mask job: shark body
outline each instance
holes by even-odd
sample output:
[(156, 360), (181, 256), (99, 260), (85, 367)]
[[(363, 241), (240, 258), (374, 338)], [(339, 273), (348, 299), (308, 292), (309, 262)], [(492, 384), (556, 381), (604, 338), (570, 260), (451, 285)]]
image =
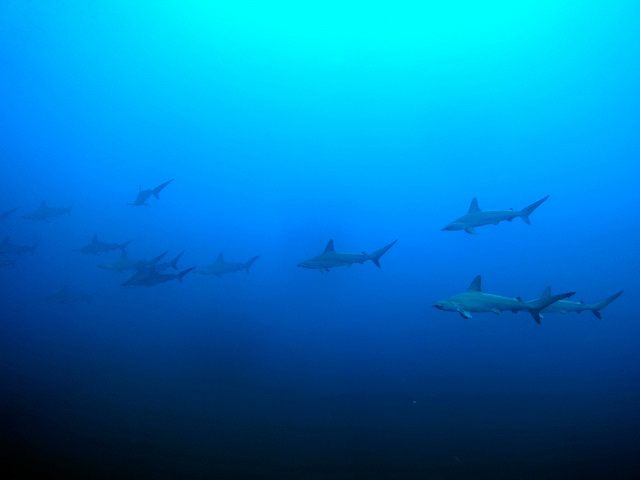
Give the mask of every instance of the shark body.
[[(566, 300), (560, 300), (555, 302), (543, 309), (542, 314), (551, 313), (567, 313), (574, 312), (581, 313), (586, 310), (591, 311), (598, 319), (602, 319), (600, 311), (623, 294), (623, 289), (615, 294), (601, 300), (601, 301), (590, 304), (583, 302), (577, 302)], [(551, 296), (551, 288), (547, 287), (543, 292), (541, 298), (547, 298)]]
[(229, 262), (224, 260), (222, 251), (220, 252), (215, 262), (198, 270), (199, 274), (214, 275), (220, 277), (225, 274), (233, 273), (237, 271), (244, 270), (248, 273), (251, 266), (259, 257), (259, 255), (251, 258), (245, 262)]
[(28, 215), (21, 217), (27, 219), (44, 221), (50, 223), (49, 219), (53, 217), (60, 216), (64, 214), (70, 215), (72, 206), (66, 207), (51, 207), (47, 206), (46, 201), (42, 201), (40, 207), (32, 213)]
[(20, 207), (15, 207), (0, 213), (0, 221), (5, 221), (7, 218), (9, 216), (19, 208)]
[(324, 250), (321, 254), (311, 258), (298, 264), (299, 267), (310, 269), (316, 269), (323, 273), (328, 272), (330, 268), (345, 266), (349, 266), (355, 263), (362, 264), (369, 260), (373, 262), (377, 267), (381, 267), (379, 261), (381, 256), (389, 250), (397, 241), (396, 240), (369, 255), (365, 252), (359, 253), (336, 253), (332, 238), (327, 244)]
[(136, 260), (129, 258), (125, 249), (122, 249), (120, 257), (114, 261), (98, 265), (98, 268), (100, 268), (117, 272), (121, 272), (137, 270), (147, 268), (155, 265), (166, 255), (166, 251), (151, 260)]
[(29, 253), (33, 254), (37, 244), (30, 246), (15, 244), (10, 243), (9, 238), (11, 237), (6, 236), (0, 244), (0, 255), (8, 255), (25, 253), (29, 252)]
[(197, 267), (192, 267), (184, 270), (176, 274), (170, 273), (162, 273), (152, 266), (147, 268), (141, 269), (137, 271), (126, 281), (121, 284), (123, 286), (151, 286), (167, 282), (175, 279), (181, 282), (185, 275)]
[(54, 294), (42, 297), (43, 300), (51, 303), (62, 304), (69, 304), (79, 302), (83, 302), (90, 303), (91, 299), (91, 296), (85, 293), (71, 291), (68, 285), (64, 285), (60, 291)]
[(461, 293), (440, 301), (433, 306), (440, 310), (457, 312), (464, 318), (468, 319), (472, 317), (472, 313), (489, 312), (498, 315), (505, 311), (510, 311), (514, 313), (521, 311), (528, 311), (537, 323), (540, 324), (540, 312), (544, 309), (555, 302), (571, 296), (576, 292), (572, 292), (544, 297), (531, 301), (524, 301), (519, 297), (516, 298), (484, 293), (481, 287), (481, 276), (479, 275), (474, 278), (466, 292)]
[(121, 244), (115, 243), (110, 243), (98, 241), (97, 234), (95, 234), (90, 242), (79, 249), (73, 250), (81, 253), (99, 255), (99, 254), (119, 249), (124, 251), (125, 247), (130, 244), (132, 240), (130, 240)]
[(476, 233), (475, 227), (492, 224), (496, 225), (503, 221), (507, 221), (511, 222), (514, 218), (520, 217), (525, 223), (530, 224), (529, 215), (549, 197), (549, 195), (518, 211), (512, 209), (508, 210), (489, 211), (480, 209), (476, 196), (472, 200), (468, 212), (464, 215), (442, 228), (443, 231), (452, 231), (463, 230), (471, 235)]
[(137, 206), (149, 206), (147, 200), (153, 195), (157, 199), (159, 199), (159, 192), (172, 182), (174, 179), (165, 182), (152, 189), (147, 189), (143, 190), (140, 188), (135, 200), (132, 202), (127, 202), (128, 205)]

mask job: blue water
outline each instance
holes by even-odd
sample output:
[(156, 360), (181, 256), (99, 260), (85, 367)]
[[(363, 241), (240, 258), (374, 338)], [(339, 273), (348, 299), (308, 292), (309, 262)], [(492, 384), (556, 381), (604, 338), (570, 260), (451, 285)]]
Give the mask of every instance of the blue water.
[[(638, 166), (640, 114), (640, 8), (636, 2), (448, 2), (380, 4), (353, 2), (134, 2), (13, 0), (0, 3), (0, 211), (20, 207), (0, 224), (0, 236), (20, 245), (38, 244), (33, 254), (8, 255), (16, 264), (0, 267), (0, 462), (8, 478), (256, 478), (363, 479), (638, 478), (640, 474), (640, 380)], [(573, 299), (594, 302), (623, 289), (625, 293), (602, 311), (602, 321), (589, 313), (547, 314), (538, 326), (527, 313), (475, 313), (471, 319), (433, 308), (435, 302), (465, 290), (478, 273), (487, 292), (533, 300), (550, 284), (555, 292), (577, 291)], [(119, 257), (117, 250), (97, 256), (75, 252), (97, 234), (102, 242), (126, 242), (129, 257), (147, 260), (167, 250), (167, 260), (182, 252), (179, 269), (212, 264), (221, 250), (230, 262), (261, 255), (249, 270), (217, 278), (190, 272), (180, 281), (145, 287), (120, 285), (131, 275), (96, 268)], [(474, 195), (483, 209), (519, 209), (547, 195), (549, 199), (531, 215), (531, 226), (519, 220), (480, 227), (476, 235), (440, 229), (466, 212)], [(331, 238), (339, 252), (371, 252), (397, 239), (377, 268), (371, 261), (322, 273), (295, 266), (320, 253)], [(91, 295), (91, 302), (51, 303), (42, 299), (64, 287)], [(44, 201), (52, 207), (72, 207), (71, 214), (40, 221), (24, 219)], [(175, 179), (144, 207), (129, 206), (137, 192)]]

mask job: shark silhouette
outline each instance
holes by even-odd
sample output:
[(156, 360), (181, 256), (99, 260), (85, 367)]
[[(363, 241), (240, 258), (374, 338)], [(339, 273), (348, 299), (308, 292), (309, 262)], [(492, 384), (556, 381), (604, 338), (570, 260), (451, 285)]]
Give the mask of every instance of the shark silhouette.
[[(602, 319), (600, 311), (620, 296), (624, 291), (622, 290), (596, 303), (590, 304), (583, 302), (577, 302), (565, 300), (560, 300), (551, 304), (542, 310), (543, 314), (556, 312), (563, 313), (575, 312), (580, 313), (586, 310), (591, 311), (598, 319)], [(551, 287), (546, 287), (543, 292), (541, 298), (547, 298), (551, 296)]]
[(349, 266), (355, 263), (362, 264), (370, 259), (377, 267), (381, 267), (379, 261), (381, 256), (385, 254), (397, 241), (396, 240), (369, 255), (365, 252), (359, 253), (336, 253), (334, 246), (334, 242), (331, 238), (328, 242), (324, 250), (321, 254), (311, 258), (298, 264), (299, 267), (310, 269), (316, 269), (323, 273), (328, 272), (330, 268), (342, 266)]
[(99, 254), (119, 249), (124, 251), (124, 249), (133, 241), (131, 240), (127, 241), (121, 244), (115, 243), (110, 243), (102, 242), (98, 240), (97, 234), (95, 234), (90, 242), (79, 249), (73, 250), (81, 253), (99, 255)]
[(251, 266), (259, 257), (259, 255), (251, 258), (245, 262), (230, 262), (223, 260), (223, 252), (220, 252), (216, 260), (213, 264), (203, 267), (197, 271), (201, 274), (214, 275), (221, 277), (222, 275), (232, 273), (237, 271), (244, 270), (248, 273)]
[(149, 206), (147, 200), (153, 195), (157, 199), (159, 199), (159, 192), (172, 182), (174, 179), (165, 182), (152, 189), (147, 189), (143, 190), (140, 188), (135, 200), (132, 202), (127, 202), (128, 205), (137, 206)]
[(34, 220), (41, 220), (50, 223), (48, 218), (59, 216), (65, 214), (70, 215), (72, 206), (66, 207), (51, 207), (47, 206), (46, 201), (43, 200), (39, 208), (32, 213), (28, 215), (21, 217), (24, 218)]

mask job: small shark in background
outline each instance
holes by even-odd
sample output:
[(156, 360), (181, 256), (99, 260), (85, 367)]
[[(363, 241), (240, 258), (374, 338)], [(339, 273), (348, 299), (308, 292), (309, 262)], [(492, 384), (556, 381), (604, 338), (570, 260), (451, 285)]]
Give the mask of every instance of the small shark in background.
[(476, 233), (475, 227), (492, 224), (496, 225), (503, 221), (507, 221), (511, 222), (514, 218), (519, 217), (526, 223), (530, 225), (529, 215), (549, 197), (549, 195), (518, 211), (512, 209), (508, 210), (494, 211), (487, 211), (479, 209), (477, 198), (473, 198), (467, 214), (455, 220), (441, 229), (444, 231), (450, 231), (463, 230), (471, 235)]
[(155, 267), (150, 267), (136, 271), (129, 279), (121, 284), (123, 286), (151, 286), (177, 279), (180, 283), (185, 275), (196, 268), (195, 266), (184, 270), (176, 274), (168, 274), (159, 272)]
[(21, 245), (15, 244), (11, 244), (9, 241), (10, 236), (6, 236), (0, 244), (0, 255), (20, 254), (28, 252), (33, 254), (37, 244), (30, 246)]
[[(578, 302), (562, 300), (555, 302), (543, 309), (542, 313), (564, 313), (575, 312), (580, 313), (583, 311), (588, 310), (592, 312), (598, 319), (602, 319), (600, 311), (620, 296), (625, 291), (621, 290), (615, 294), (608, 297), (598, 302), (592, 304), (588, 304), (582, 301)], [(546, 298), (551, 297), (551, 287), (546, 287), (542, 294), (541, 298)]]
[(244, 262), (228, 262), (223, 259), (223, 253), (220, 252), (215, 262), (198, 270), (200, 274), (214, 275), (221, 277), (222, 275), (231, 273), (245, 269), (248, 275), (250, 266), (259, 258), (259, 255), (255, 256)]
[(127, 252), (123, 249), (119, 258), (112, 262), (98, 265), (98, 268), (119, 272), (139, 270), (151, 267), (156, 265), (168, 252), (166, 251), (150, 260), (134, 260), (129, 258)]
[(157, 199), (159, 199), (159, 192), (172, 182), (175, 179), (171, 179), (152, 189), (148, 189), (142, 190), (140, 186), (140, 188), (136, 198), (133, 202), (127, 202), (127, 205), (138, 206), (150, 206), (146, 201), (153, 195)]
[(386, 253), (397, 241), (396, 240), (369, 255), (365, 252), (359, 253), (335, 253), (334, 242), (331, 238), (328, 242), (324, 250), (321, 254), (311, 258), (298, 264), (299, 267), (310, 269), (317, 269), (324, 274), (331, 268), (342, 266), (349, 266), (355, 263), (362, 264), (370, 259), (377, 267), (381, 267), (379, 261), (380, 257)]
[(81, 253), (99, 255), (99, 254), (119, 249), (123, 251), (132, 241), (132, 240), (127, 241), (121, 244), (115, 243), (107, 243), (99, 241), (96, 234), (92, 237), (92, 241), (79, 249), (73, 250)]
[(0, 213), (0, 221), (5, 221), (7, 217), (17, 210), (18, 210), (19, 207), (15, 207), (15, 208), (10, 209)]
[(32, 213), (28, 215), (21, 217), (24, 218), (34, 220), (41, 220), (50, 223), (49, 218), (59, 216), (66, 214), (70, 215), (72, 206), (66, 207), (49, 207), (46, 205), (46, 201), (42, 201), (40, 207)]
[(434, 307), (440, 310), (458, 312), (463, 318), (468, 319), (472, 317), (471, 312), (490, 312), (498, 315), (505, 311), (511, 311), (516, 314), (519, 311), (528, 311), (539, 325), (540, 323), (540, 312), (553, 303), (572, 296), (575, 292), (572, 292), (544, 297), (531, 301), (524, 301), (519, 297), (515, 298), (483, 293), (481, 286), (481, 274), (474, 278), (466, 292), (452, 296), (435, 304)]
[(42, 300), (53, 303), (60, 304), (67, 304), (79, 302), (83, 302), (90, 303), (91, 299), (90, 295), (84, 293), (71, 291), (68, 285), (64, 285), (60, 291), (54, 294), (43, 297), (42, 296)]

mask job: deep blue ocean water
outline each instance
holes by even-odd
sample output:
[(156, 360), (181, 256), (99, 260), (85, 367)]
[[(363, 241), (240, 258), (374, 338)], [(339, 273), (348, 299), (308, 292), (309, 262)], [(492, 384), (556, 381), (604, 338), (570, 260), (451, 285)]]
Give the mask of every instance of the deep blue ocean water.
[[(13, 264), (0, 267), (0, 462), (7, 478), (222, 478), (369, 479), (636, 478), (640, 476), (639, 180), (640, 112), (640, 8), (636, 2), (321, 2), (140, 2), (9, 0), (0, 3), (0, 212), (19, 207), (0, 223), (0, 236), (20, 245), (36, 245), (35, 252), (0, 256)], [(598, 318), (590, 313), (546, 314), (538, 326), (527, 313), (475, 313), (471, 319), (433, 308), (435, 302), (465, 290), (479, 273), (486, 292), (533, 300), (550, 284), (555, 292), (577, 291), (572, 300), (592, 302), (625, 290)], [(260, 254), (247, 276), (243, 271), (219, 277), (190, 272), (179, 281), (152, 286), (120, 286), (132, 275), (97, 268), (119, 258), (118, 250), (96, 255), (75, 252), (95, 235), (104, 242), (132, 242), (125, 250), (133, 259), (150, 259), (167, 250), (166, 261), (183, 251), (179, 269), (212, 264), (221, 251), (227, 260), (242, 262)], [(440, 229), (466, 212), (474, 195), (484, 210), (519, 209), (547, 195), (549, 199), (531, 215), (531, 226), (519, 220), (478, 227), (476, 235)], [(320, 253), (330, 238), (339, 252), (371, 252), (397, 239), (376, 268), (372, 261), (319, 273), (296, 265)], [(72, 207), (71, 212), (45, 221), (26, 219), (45, 200), (51, 207)], [(174, 178), (147, 206), (131, 206), (140, 188), (148, 189)], [(90, 295), (90, 301), (53, 302), (45, 300), (66, 285), (72, 293)]]

